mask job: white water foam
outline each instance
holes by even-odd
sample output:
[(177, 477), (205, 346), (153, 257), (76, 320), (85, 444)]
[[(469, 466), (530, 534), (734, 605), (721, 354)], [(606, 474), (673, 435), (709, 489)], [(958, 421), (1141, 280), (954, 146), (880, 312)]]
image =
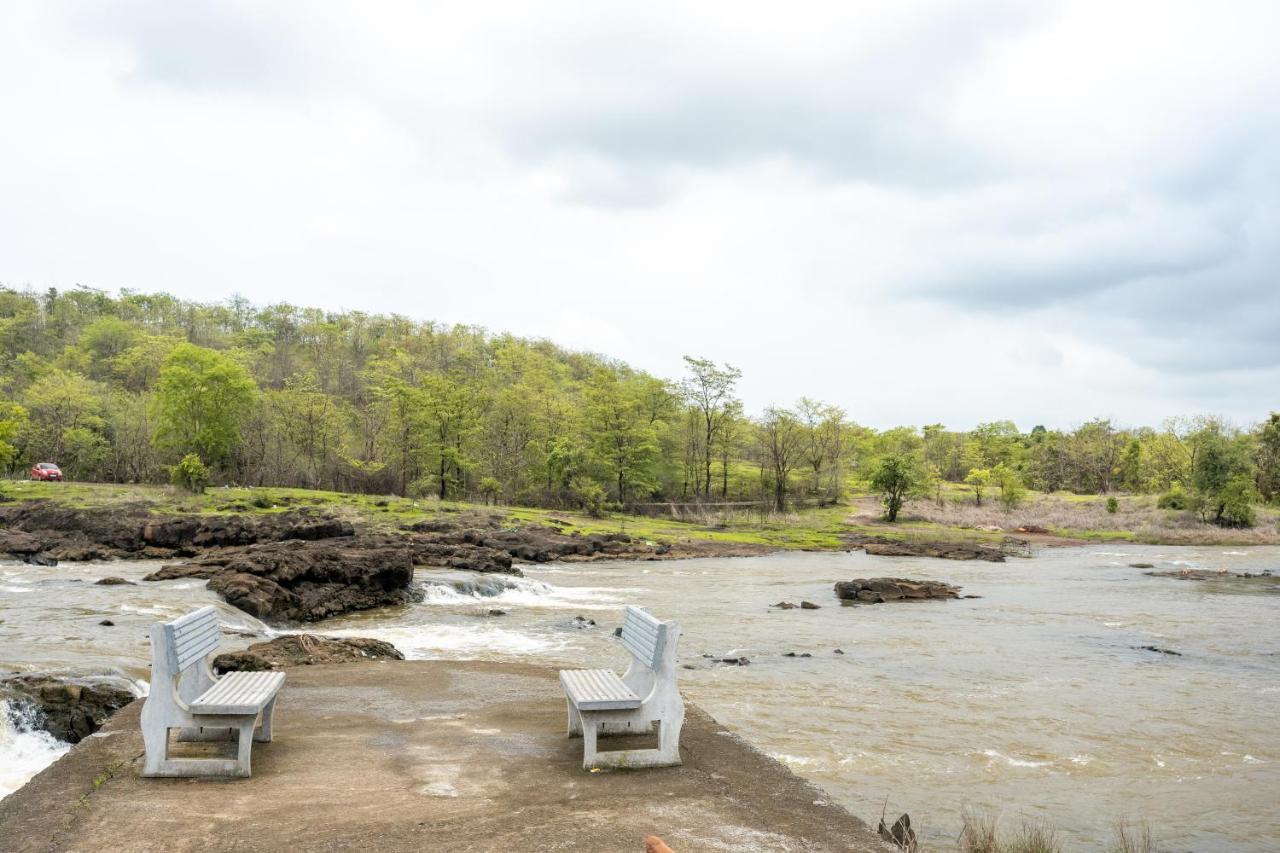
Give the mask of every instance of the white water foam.
[(32, 729), (28, 712), (22, 708), (16, 707), (8, 700), (0, 700), (0, 799), (6, 797), (70, 749), (70, 745), (54, 738), (46, 732)]
[(623, 601), (611, 592), (606, 593), (598, 588), (557, 586), (533, 579), (501, 576), (489, 576), (471, 580), (427, 580), (422, 582), (425, 605), (450, 605), (483, 603), (492, 606), (517, 606), (568, 609), (605, 610), (618, 607)]
[(1010, 757), (995, 750), (985, 750), (982, 754), (992, 759), (998, 759), (1004, 761), (1008, 766), (1015, 767), (1031, 768), (1048, 766), (1049, 762), (1037, 761), (1032, 761)]

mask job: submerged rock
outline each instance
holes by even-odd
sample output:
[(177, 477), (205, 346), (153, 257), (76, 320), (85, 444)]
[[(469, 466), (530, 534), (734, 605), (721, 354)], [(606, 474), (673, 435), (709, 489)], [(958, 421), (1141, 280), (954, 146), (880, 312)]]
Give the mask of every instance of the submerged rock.
[(268, 670), (291, 666), (356, 662), (367, 660), (404, 660), (404, 655), (390, 643), (372, 638), (346, 637), (334, 637), (310, 634), (298, 634), (278, 637), (269, 641), (254, 644), (242, 651), (219, 654), (213, 661), (212, 666), (215, 672)]
[(1145, 651), (1174, 656), (1182, 656), (1182, 653), (1173, 650), (1155, 646), (1153, 645), (1136, 646), (1135, 649)]
[(1005, 554), (1001, 549), (987, 545), (952, 543), (924, 542), (870, 541), (862, 545), (864, 551), (869, 555), (882, 556), (919, 556), (957, 560), (982, 560), (994, 562), (1004, 562)]
[(937, 599), (955, 599), (960, 597), (960, 587), (938, 581), (905, 579), (901, 578), (869, 578), (835, 583), (835, 593), (841, 600), (860, 603), (882, 603), (894, 601)]
[(0, 680), (0, 697), (10, 700), (10, 714), (22, 717), (15, 724), (44, 730), (59, 740), (76, 743), (93, 733), (117, 710), (130, 703), (136, 697), (133, 691), (120, 685), (89, 679), (75, 679), (35, 674), (8, 676)]
[(93, 582), (97, 585), (109, 586), (124, 585), (135, 585), (133, 582), (117, 576), (108, 576)]

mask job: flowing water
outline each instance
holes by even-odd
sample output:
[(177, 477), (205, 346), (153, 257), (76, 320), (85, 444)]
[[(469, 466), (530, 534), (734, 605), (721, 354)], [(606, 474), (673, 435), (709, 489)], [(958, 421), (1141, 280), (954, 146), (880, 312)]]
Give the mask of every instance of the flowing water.
[[(932, 849), (949, 849), (965, 808), (1001, 812), (1007, 825), (1040, 818), (1060, 828), (1074, 849), (1101, 849), (1119, 817), (1148, 821), (1169, 850), (1277, 850), (1280, 838), (1280, 584), (1147, 577), (1128, 563), (1280, 572), (1280, 548), (1184, 548), (1127, 546), (1052, 549), (1003, 564), (875, 557), (854, 553), (788, 553), (752, 558), (558, 564), (526, 567), (524, 579), (422, 570), (423, 604), (332, 620), (322, 632), (384, 637), (413, 658), (519, 659), (571, 666), (624, 665), (625, 655), (611, 635), (625, 603), (640, 603), (683, 624), (681, 684), (686, 696), (866, 819), (909, 811)], [(118, 562), (41, 568), (0, 564), (0, 669), (105, 673), (146, 679), (149, 624), (210, 602), (220, 607), (232, 647), (270, 631), (189, 580), (130, 586), (96, 586), (90, 582), (109, 573), (137, 580), (154, 565)], [(961, 584), (973, 600), (842, 607), (831, 591), (836, 580), (883, 575), (936, 578)], [(7, 722), (0, 731), (1, 796), (66, 747)], [(768, 605), (782, 600), (818, 602), (820, 610), (776, 610)], [(747, 666), (718, 664), (705, 656), (750, 658)], [(596, 627), (575, 627), (575, 616), (596, 620)], [(1145, 645), (1178, 651), (1178, 656), (1143, 650)]]

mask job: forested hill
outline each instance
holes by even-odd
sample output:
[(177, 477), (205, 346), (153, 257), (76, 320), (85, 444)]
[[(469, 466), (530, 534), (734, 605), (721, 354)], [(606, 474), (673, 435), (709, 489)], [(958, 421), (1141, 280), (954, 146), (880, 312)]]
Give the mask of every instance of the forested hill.
[(72, 479), (136, 482), (165, 482), (180, 459), (197, 453), (215, 481), (587, 507), (661, 500), (766, 501), (776, 505), (837, 499), (855, 478), (867, 478), (883, 458), (898, 457), (914, 468), (913, 489), (931, 481), (1022, 483), (1046, 491), (1162, 491), (1195, 480), (1196, 455), (1204, 448), (1221, 461), (1219, 481), (1247, 479), (1269, 500), (1280, 482), (1280, 418), (1245, 433), (1206, 419), (1124, 430), (1101, 419), (1068, 433), (1037, 428), (1024, 435), (1010, 422), (996, 421), (969, 432), (948, 431), (942, 425), (875, 431), (859, 426), (836, 406), (803, 399), (749, 416), (735, 397), (736, 369), (689, 357), (685, 376), (671, 382), (601, 356), (571, 352), (550, 343), (400, 317), (279, 305), (260, 307), (241, 299), (204, 305), (161, 294), (124, 293), (117, 297), (87, 289), (33, 293), (0, 287), (0, 463), (13, 475), (40, 461), (57, 462)]

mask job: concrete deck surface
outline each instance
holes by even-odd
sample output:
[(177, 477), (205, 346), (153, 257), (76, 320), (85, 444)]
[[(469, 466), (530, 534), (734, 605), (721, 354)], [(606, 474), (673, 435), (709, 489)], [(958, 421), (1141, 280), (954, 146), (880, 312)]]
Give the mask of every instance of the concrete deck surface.
[[(827, 801), (827, 796), (690, 706), (681, 742), (685, 764), (679, 768), (589, 773), (581, 769), (581, 741), (564, 737), (564, 702), (553, 670), (519, 664), (398, 661), (293, 668), (276, 709), (276, 742), (253, 746), (253, 778), (240, 780), (141, 779), (140, 700), (119, 713), (102, 729), (0, 804), (0, 851), (29, 851), (641, 851), (645, 835), (657, 834), (678, 853), (689, 851), (882, 851), (886, 849), (864, 823)], [(217, 748), (183, 743), (181, 749)]]

